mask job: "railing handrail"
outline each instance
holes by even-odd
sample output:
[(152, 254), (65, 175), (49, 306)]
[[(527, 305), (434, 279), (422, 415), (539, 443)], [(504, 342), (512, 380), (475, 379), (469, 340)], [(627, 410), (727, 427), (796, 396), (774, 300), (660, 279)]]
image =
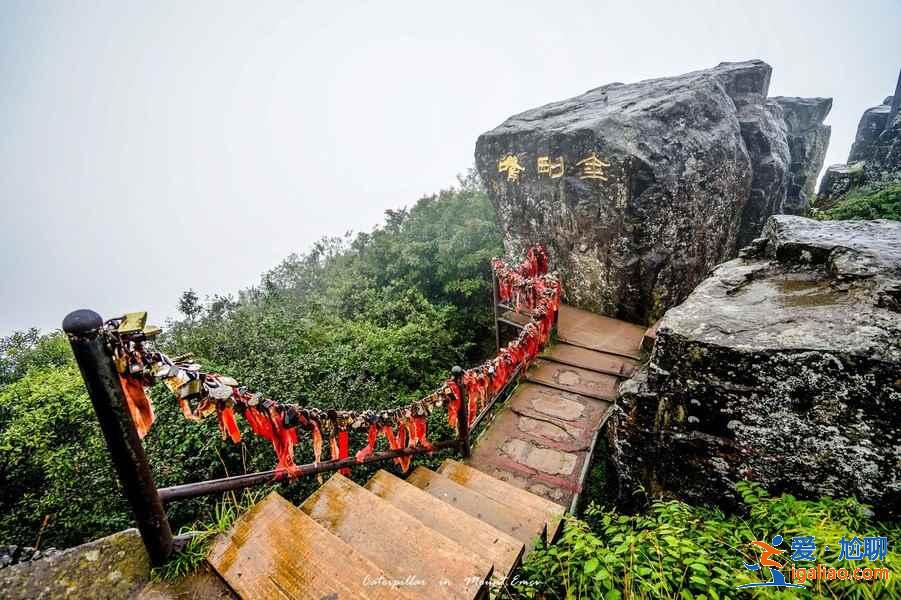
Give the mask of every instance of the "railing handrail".
[[(68, 337), (106, 441), (114, 465), (136, 519), (141, 536), (153, 564), (162, 564), (180, 542), (173, 535), (164, 507), (164, 503), (279, 481), (286, 472), (284, 468), (157, 488), (121, 383), (111, 344), (102, 317), (94, 311), (83, 309), (69, 313), (63, 323), (63, 329)], [(375, 452), (359, 459), (354, 456), (292, 466), (291, 478), (381, 462), (453, 448), (464, 458), (469, 457), (471, 432), (478, 428), (497, 403), (518, 381), (525, 364), (520, 362), (502, 386), (486, 400), (473, 419), (469, 418), (469, 398), (464, 379), (466, 372), (457, 365), (450, 371), (459, 391), (459, 404), (455, 437), (431, 442), (427, 445), (416, 445)], [(496, 343), (500, 352), (500, 339), (498, 307), (508, 308), (500, 303), (499, 284), (495, 266), (492, 266), (493, 307)], [(553, 326), (557, 325), (555, 311)]]

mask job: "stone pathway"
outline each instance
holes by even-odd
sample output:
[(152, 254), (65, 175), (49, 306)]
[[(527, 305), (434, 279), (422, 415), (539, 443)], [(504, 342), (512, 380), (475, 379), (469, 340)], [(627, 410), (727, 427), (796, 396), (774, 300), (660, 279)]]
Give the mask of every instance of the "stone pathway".
[[(558, 324), (558, 343), (544, 352), (535, 362), (511, 397), (477, 441), (468, 464), (490, 475), (567, 507), (584, 482), (584, 469), (589, 460), (594, 436), (607, 420), (620, 381), (630, 376), (636, 365), (645, 328), (563, 305)], [(508, 321), (516, 321), (516, 315), (507, 314)]]

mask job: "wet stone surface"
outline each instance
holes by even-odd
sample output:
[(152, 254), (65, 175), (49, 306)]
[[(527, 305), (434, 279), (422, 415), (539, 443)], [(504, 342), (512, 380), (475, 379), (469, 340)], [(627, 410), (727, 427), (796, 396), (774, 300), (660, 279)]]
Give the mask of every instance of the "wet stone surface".
[(563, 398), (555, 397), (542, 396), (531, 399), (530, 404), (534, 409), (543, 414), (565, 420), (570, 421), (580, 418), (584, 412), (584, 407), (581, 403)]
[(8, 567), (0, 571), (0, 596), (9, 600), (72, 598), (120, 599), (128, 597), (146, 584), (149, 576), (149, 561), (137, 530), (131, 529), (111, 535), (101, 539), (54, 554), (48, 558), (38, 559)]
[(612, 473), (623, 505), (643, 499), (635, 491), (640, 485), (652, 495), (733, 506), (737, 500), (734, 483), (743, 479), (758, 481), (774, 492), (790, 492), (800, 497), (853, 496), (872, 505), (877, 513), (896, 517), (901, 509), (901, 270), (901, 223), (888, 221), (820, 222), (799, 217), (777, 216), (770, 219), (765, 236), (741, 258), (719, 265), (684, 303), (668, 311), (661, 324), (650, 360), (631, 381), (622, 384), (609, 431)]
[(523, 432), (557, 441), (569, 441), (576, 437), (582, 437), (583, 430), (576, 428), (572, 428), (572, 434), (565, 428), (550, 422), (536, 419), (525, 416), (520, 416), (518, 423), (518, 427)]
[(502, 450), (518, 463), (551, 475), (569, 475), (573, 473), (577, 461), (575, 456), (554, 449), (539, 447), (527, 441), (517, 438), (506, 441)]

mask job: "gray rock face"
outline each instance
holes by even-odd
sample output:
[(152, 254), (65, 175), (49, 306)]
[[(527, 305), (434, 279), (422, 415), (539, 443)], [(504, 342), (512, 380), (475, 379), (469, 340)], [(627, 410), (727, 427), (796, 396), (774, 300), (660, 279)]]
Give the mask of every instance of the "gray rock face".
[(831, 104), (825, 99), (767, 99), (771, 68), (761, 61), (722, 64), (714, 68), (674, 77), (627, 84), (615, 83), (511, 117), (495, 129), (480, 136), (476, 145), (476, 164), (495, 207), (508, 252), (518, 252), (536, 241), (546, 245), (563, 277), (568, 303), (635, 322), (650, 322), (684, 298), (715, 264), (735, 255), (738, 248), (758, 235), (768, 215), (782, 211), (787, 199), (792, 212), (804, 211), (807, 191), (820, 168), (829, 132), (821, 124)]
[(831, 166), (821, 182), (817, 200), (818, 208), (829, 208), (831, 200), (838, 198), (853, 187), (872, 184), (876, 185), (901, 179), (901, 73), (900, 71), (895, 94), (886, 98), (881, 105), (866, 109), (860, 120), (854, 142), (850, 151), (847, 165), (840, 164)]
[(57, 553), (48, 558), (20, 563), (0, 571), (0, 587), (3, 597), (11, 600), (47, 598), (81, 598), (114, 599), (128, 598), (145, 584), (149, 577), (149, 561), (137, 530), (129, 529), (89, 543)]
[(832, 98), (823, 98), (772, 97), (782, 109), (787, 132), (787, 142), (789, 147), (790, 165), (786, 193), (782, 208), (783, 214), (805, 215), (816, 194), (816, 180), (823, 163), (831, 135), (831, 127), (822, 123), (832, 108)]
[(816, 202), (817, 208), (824, 209), (830, 208), (853, 188), (860, 186), (864, 180), (864, 162), (857, 162), (849, 164), (842, 163), (830, 165), (825, 171), (822, 178)]
[[(19, 563), (0, 570), (0, 597), (4, 600), (51, 600), (64, 599), (119, 600), (123, 599), (156, 600), (182, 598), (196, 600), (234, 600), (238, 598), (218, 575), (205, 563), (198, 571), (175, 582), (151, 581), (150, 561), (137, 529), (128, 529), (82, 545), (60, 551), (50, 548), (42, 552), (26, 547), (18, 553)], [(5, 555), (16, 555), (16, 546), (0, 550)]]
[(632, 502), (639, 484), (653, 496), (673, 496), (697, 502), (713, 502), (729, 507), (738, 502), (734, 484), (743, 479), (758, 481), (774, 492), (790, 492), (800, 497), (855, 496), (888, 517), (901, 515), (901, 232), (901, 223), (886, 220), (821, 222), (794, 216), (773, 216), (768, 222), (765, 236), (743, 251), (743, 257), (721, 264), (682, 304), (668, 311), (660, 325), (649, 363), (621, 387), (617, 411), (610, 422), (611, 468), (621, 501)]

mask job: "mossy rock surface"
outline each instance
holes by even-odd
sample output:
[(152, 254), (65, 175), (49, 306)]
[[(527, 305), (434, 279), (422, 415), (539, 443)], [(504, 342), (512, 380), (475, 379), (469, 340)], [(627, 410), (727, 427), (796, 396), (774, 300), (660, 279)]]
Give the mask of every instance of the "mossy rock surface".
[(145, 585), (149, 578), (150, 568), (149, 559), (137, 530), (129, 529), (67, 550), (47, 558), (15, 565), (0, 571), (0, 596), (8, 600), (32, 600), (42, 598), (67, 598), (118, 599), (127, 598)]
[(180, 599), (203, 600), (229, 600), (238, 598), (221, 579), (206, 563), (195, 573), (175, 582), (150, 582), (150, 562), (137, 529), (128, 529), (80, 546), (74, 547), (47, 558), (19, 564), (0, 570), (0, 598), (7, 600), (65, 599), (118, 600), (129, 598), (140, 600), (173, 600)]

